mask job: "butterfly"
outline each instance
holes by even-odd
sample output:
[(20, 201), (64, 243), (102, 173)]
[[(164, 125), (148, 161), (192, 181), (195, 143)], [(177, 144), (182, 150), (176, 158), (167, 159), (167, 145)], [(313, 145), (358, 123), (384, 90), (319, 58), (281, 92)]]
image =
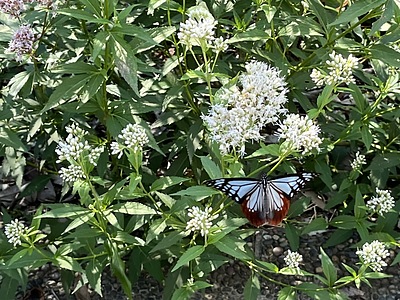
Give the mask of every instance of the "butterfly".
[(317, 176), (315, 173), (300, 173), (296, 174), (281, 176), (268, 180), (264, 173), (260, 179), (250, 178), (222, 178), (205, 181), (205, 185), (218, 189), (241, 205), (242, 211), (253, 226), (261, 226), (265, 224), (278, 225), (287, 214), (290, 204), (291, 198), (312, 179)]

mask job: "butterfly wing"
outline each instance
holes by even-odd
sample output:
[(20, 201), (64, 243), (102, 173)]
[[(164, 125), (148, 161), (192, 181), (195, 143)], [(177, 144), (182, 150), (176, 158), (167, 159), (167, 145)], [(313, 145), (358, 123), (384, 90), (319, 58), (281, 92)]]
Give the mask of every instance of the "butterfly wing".
[(224, 178), (206, 181), (206, 185), (213, 187), (223, 192), (241, 205), (243, 213), (254, 226), (261, 226), (265, 224), (276, 225), (282, 222), (283, 218), (287, 215), (290, 205), (291, 198), (301, 189), (305, 186), (308, 181), (316, 176), (312, 173), (301, 173), (287, 176), (281, 176), (271, 180), (267, 180), (267, 178), (264, 174), (261, 180), (250, 178)]
[(251, 178), (221, 178), (219, 179), (209, 180), (205, 182), (206, 185), (217, 189), (221, 191), (231, 198), (236, 202), (240, 204), (244, 201), (246, 195), (250, 194), (260, 186), (260, 180)]

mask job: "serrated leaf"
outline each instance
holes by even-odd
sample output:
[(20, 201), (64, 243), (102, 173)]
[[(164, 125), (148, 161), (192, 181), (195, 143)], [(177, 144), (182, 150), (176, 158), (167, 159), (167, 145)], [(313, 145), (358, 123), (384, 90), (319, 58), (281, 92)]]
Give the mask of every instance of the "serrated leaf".
[(162, 190), (167, 188), (181, 183), (187, 181), (191, 179), (187, 178), (186, 178), (174, 176), (164, 176), (166, 177), (161, 177), (154, 181), (152, 185), (151, 186), (151, 191), (155, 191)]
[(190, 248), (185, 252), (182, 255), (178, 260), (176, 264), (172, 270), (170, 271), (173, 272), (182, 266), (186, 264), (190, 261), (198, 257), (203, 253), (205, 249), (204, 246), (198, 245)]
[(202, 165), (204, 169), (207, 173), (211, 179), (219, 178), (222, 177), (222, 174), (220, 169), (209, 157), (205, 156), (200, 156), (200, 158)]
[(226, 236), (221, 239), (215, 242), (214, 244), (218, 249), (220, 251), (238, 259), (247, 260), (251, 259), (251, 257), (245, 252), (244, 247), (245, 243), (241, 241), (237, 241), (233, 240), (230, 236)]
[(150, 250), (150, 253), (152, 253), (169, 247), (179, 242), (183, 238), (183, 234), (179, 232), (175, 231), (165, 236), (154, 248)]
[(132, 215), (141, 215), (152, 214), (156, 214), (155, 210), (143, 204), (135, 202), (125, 202), (127, 203), (122, 203), (116, 204), (110, 207), (110, 211), (117, 212)]
[(355, 20), (360, 16), (361, 16), (378, 7), (385, 3), (388, 0), (362, 0), (352, 3), (352, 5), (348, 6), (344, 12), (340, 14), (338, 18), (333, 22), (329, 24), (329, 28), (330, 27), (336, 26), (343, 23), (347, 23)]

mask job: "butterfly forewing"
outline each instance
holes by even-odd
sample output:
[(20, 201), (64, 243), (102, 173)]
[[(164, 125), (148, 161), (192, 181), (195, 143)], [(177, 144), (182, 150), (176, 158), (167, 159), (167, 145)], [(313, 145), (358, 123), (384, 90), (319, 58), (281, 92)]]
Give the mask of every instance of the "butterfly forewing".
[(233, 179), (225, 178), (220, 178), (222, 179), (209, 180), (205, 182), (206, 185), (213, 187), (221, 191), (231, 198), (236, 202), (241, 203), (244, 201), (246, 195), (251, 193), (260, 185), (260, 181), (256, 179), (250, 178), (231, 178)]
[(305, 186), (308, 181), (316, 176), (312, 173), (302, 173), (291, 175), (278, 177), (268, 181), (265, 175), (260, 180), (252, 178), (224, 178), (206, 181), (206, 185), (213, 187), (223, 192), (237, 202), (241, 204), (242, 210), (245, 215), (252, 224), (256, 226), (260, 226), (265, 224), (278, 225), (285, 217), (289, 209), (291, 198), (301, 189)]

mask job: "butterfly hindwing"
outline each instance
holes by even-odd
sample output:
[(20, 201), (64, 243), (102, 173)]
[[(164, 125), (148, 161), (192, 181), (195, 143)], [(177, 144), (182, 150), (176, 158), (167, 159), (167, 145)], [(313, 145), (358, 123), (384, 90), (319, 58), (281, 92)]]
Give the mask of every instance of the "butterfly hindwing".
[(260, 180), (252, 178), (223, 178), (206, 181), (206, 185), (213, 187), (223, 192), (241, 205), (243, 213), (254, 226), (260, 226), (265, 224), (278, 225), (285, 217), (289, 209), (291, 198), (311, 180), (316, 175), (313, 173), (301, 173), (292, 175), (282, 176), (269, 180), (264, 174)]

